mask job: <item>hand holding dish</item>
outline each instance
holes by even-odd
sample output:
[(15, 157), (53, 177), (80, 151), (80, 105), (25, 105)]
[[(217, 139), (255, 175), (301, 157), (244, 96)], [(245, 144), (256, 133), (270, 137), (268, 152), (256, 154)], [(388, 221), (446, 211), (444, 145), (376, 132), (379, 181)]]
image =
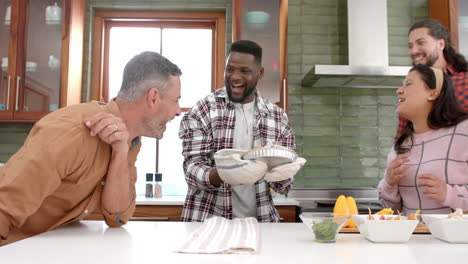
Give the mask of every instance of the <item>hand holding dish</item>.
[(248, 151), (243, 150), (231, 149), (224, 149), (215, 153), (214, 157), (219, 176), (226, 183), (233, 185), (252, 185), (264, 176), (267, 170), (267, 164), (262, 161), (258, 160), (244, 160), (240, 157)]
[(266, 172), (265, 179), (268, 182), (276, 182), (286, 180), (294, 177), (294, 176), (306, 162), (305, 158), (299, 157), (293, 162), (277, 166)]

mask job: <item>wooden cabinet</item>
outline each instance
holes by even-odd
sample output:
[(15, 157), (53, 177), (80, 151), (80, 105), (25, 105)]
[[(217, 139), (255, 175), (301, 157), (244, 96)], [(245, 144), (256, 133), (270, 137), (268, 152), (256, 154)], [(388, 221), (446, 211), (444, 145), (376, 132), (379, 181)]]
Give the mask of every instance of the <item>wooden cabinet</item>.
[(38, 120), (49, 112), (68, 105), (80, 102), (81, 92), (81, 83), (84, 17), (86, 8), (86, 1), (60, 0), (0, 0), (0, 54), (1, 60), (0, 83), (0, 122), (25, 122)]
[(458, 0), (428, 0), (429, 13), (429, 17), (437, 20), (441, 23), (448, 29), (450, 36), (450, 40), (454, 47), (459, 51), (459, 32), (458, 17), (461, 13), (458, 9), (458, 4), (459, 6)]
[(297, 217), (298, 219), (297, 212), (297, 206), (276, 206), (276, 210), (277, 209), (280, 216), (280, 222), (297, 222)]
[(135, 212), (131, 220), (142, 221), (180, 221), (180, 216), (182, 212), (182, 206), (174, 205), (138, 205), (135, 210)]
[[(137, 205), (133, 217), (129, 220), (134, 221), (180, 221), (180, 216), (182, 212), (182, 205)], [(297, 207), (290, 205), (284, 206), (276, 206), (281, 218), (281, 222), (297, 222)], [(103, 217), (99, 211), (89, 214), (86, 218), (86, 220), (103, 220)]]
[(262, 64), (265, 70), (264, 76), (257, 86), (262, 95), (287, 111), (288, 95), (287, 81), (288, 71), (287, 42), (288, 0), (232, 0), (233, 11), (232, 20), (233, 30), (233, 41), (244, 39), (255, 41), (261, 46), (263, 51), (262, 60)]
[[(130, 220), (137, 221), (180, 221), (180, 216), (182, 212), (182, 205), (137, 205), (134, 214)], [(98, 211), (92, 213), (87, 216), (85, 220), (104, 220), (98, 208)]]

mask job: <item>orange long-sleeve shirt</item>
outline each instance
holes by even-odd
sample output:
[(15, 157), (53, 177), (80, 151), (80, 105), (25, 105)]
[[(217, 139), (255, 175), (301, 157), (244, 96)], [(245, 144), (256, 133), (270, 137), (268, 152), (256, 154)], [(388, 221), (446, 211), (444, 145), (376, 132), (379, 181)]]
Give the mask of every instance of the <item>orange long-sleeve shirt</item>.
[[(105, 182), (107, 172), (111, 158), (112, 147), (96, 137), (90, 136), (89, 129), (84, 125), (84, 120), (98, 112), (109, 112), (120, 117), (120, 113), (116, 103), (112, 101), (108, 104), (102, 104), (95, 102), (76, 105), (58, 110), (46, 116), (35, 124), (25, 142), (18, 152), (13, 155), (4, 166), (0, 168), (0, 246), (53, 229), (57, 227), (73, 221), (79, 221), (99, 207), (108, 226), (120, 226), (126, 223), (133, 213), (135, 208), (135, 195), (124, 212), (113, 214), (106, 211), (101, 205), (101, 195)], [(128, 163), (133, 190), (136, 179), (136, 169), (134, 165), (141, 145), (138, 137), (129, 143)]]

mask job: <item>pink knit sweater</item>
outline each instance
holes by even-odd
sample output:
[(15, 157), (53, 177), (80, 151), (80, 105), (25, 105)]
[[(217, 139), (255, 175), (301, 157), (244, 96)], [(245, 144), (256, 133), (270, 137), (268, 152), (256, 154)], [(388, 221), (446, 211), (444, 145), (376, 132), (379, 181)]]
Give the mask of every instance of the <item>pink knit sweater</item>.
[[(408, 153), (410, 161), (404, 165), (409, 166), (408, 173), (397, 185), (393, 186), (388, 185), (384, 178), (380, 182), (378, 186), (379, 198), (382, 206), (400, 210), (406, 215), (412, 213), (418, 209), (422, 209), (423, 213), (428, 214), (439, 214), (451, 213), (454, 208), (462, 208), (464, 211), (468, 211), (468, 120), (466, 120), (453, 127), (432, 130), (421, 134), (414, 134), (414, 144), (412, 148)], [(423, 193), (424, 187), (418, 187), (418, 181), (417, 176), (422, 174), (432, 174), (447, 183), (447, 195), (444, 202), (440, 202), (428, 199)], [(387, 166), (397, 155), (393, 149), (388, 153)]]

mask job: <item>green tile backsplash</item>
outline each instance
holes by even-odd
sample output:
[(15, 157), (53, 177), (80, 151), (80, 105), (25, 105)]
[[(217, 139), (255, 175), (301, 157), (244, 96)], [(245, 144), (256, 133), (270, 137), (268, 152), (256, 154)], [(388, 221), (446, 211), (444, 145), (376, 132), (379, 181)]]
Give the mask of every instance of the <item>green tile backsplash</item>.
[[(346, 0), (313, 0), (293, 1), (289, 0), (289, 8), (294, 14), (289, 16), (289, 28), (288, 34), (289, 56), (289, 67), (295, 70), (289, 73), (289, 115), (296, 132), (298, 152), (309, 161), (295, 179), (295, 187), (367, 187), (376, 185), (385, 170), (387, 153), (391, 149), (397, 126), (397, 118), (395, 112), (396, 98), (395, 89), (375, 88), (338, 88), (302, 86), (302, 79), (314, 64), (348, 64)], [(389, 65), (410, 65), (407, 47), (407, 33), (411, 24), (428, 16), (427, 0), (408, 1), (404, 0), (387, 0), (389, 43)], [(297, 65), (301, 65), (299, 74)]]
[(17, 152), (24, 142), (29, 132), (32, 127), (32, 124), (0, 124), (0, 162), (4, 163), (16, 152)]

